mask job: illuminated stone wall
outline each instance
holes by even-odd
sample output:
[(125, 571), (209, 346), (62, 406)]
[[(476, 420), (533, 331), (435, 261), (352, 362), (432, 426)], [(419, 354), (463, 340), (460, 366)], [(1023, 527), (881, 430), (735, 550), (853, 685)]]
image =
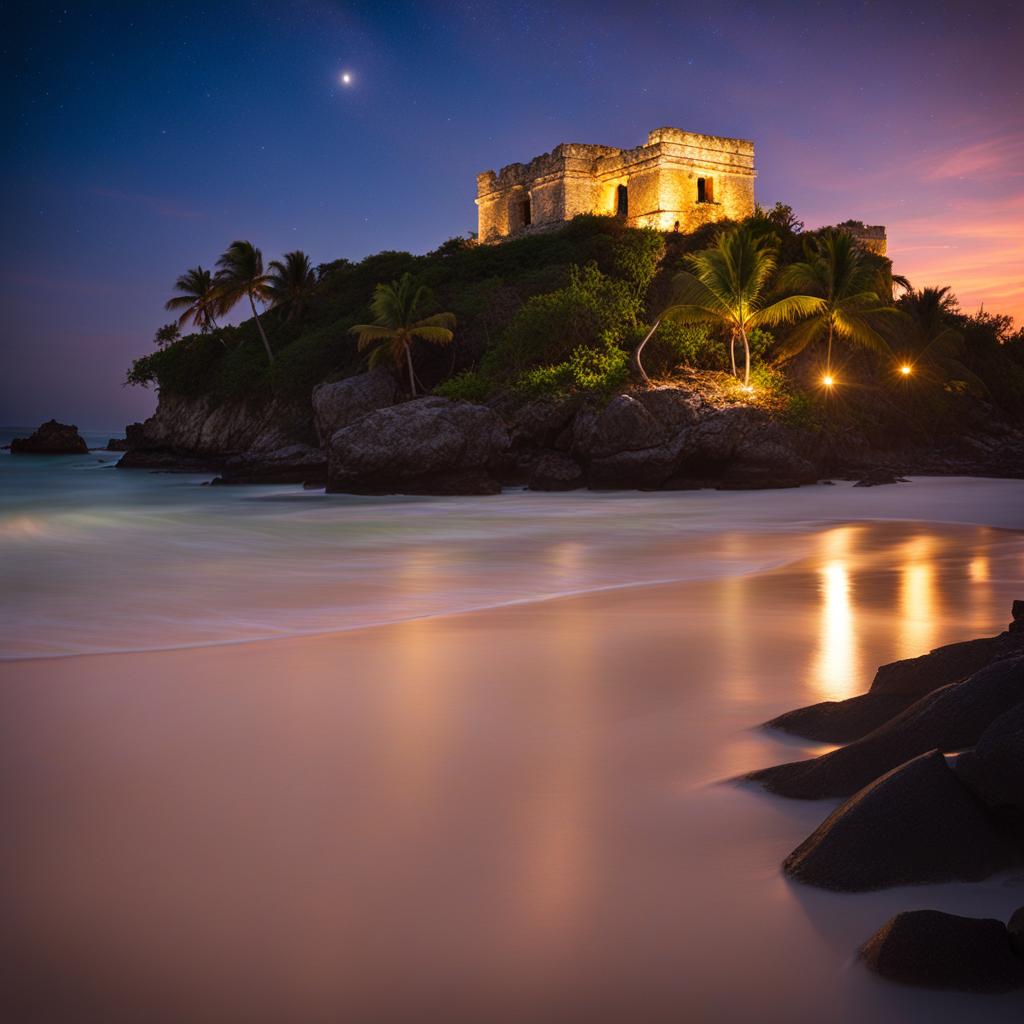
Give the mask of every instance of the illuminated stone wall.
[(881, 256), (885, 256), (887, 252), (887, 239), (885, 225), (862, 225), (860, 226), (852, 226), (848, 228), (863, 249)]
[[(659, 128), (649, 134), (647, 145), (628, 150), (596, 145), (564, 144), (526, 164), (518, 163), (477, 176), (477, 198), (480, 240), (486, 242), (552, 228), (581, 213), (617, 214), (619, 186), (625, 186), (628, 200), (627, 225), (654, 227), (664, 231), (690, 231), (706, 223), (726, 218), (739, 219), (754, 213), (754, 147), (752, 142), (691, 133), (672, 128)], [(705, 200), (699, 201), (699, 178), (705, 181)]]

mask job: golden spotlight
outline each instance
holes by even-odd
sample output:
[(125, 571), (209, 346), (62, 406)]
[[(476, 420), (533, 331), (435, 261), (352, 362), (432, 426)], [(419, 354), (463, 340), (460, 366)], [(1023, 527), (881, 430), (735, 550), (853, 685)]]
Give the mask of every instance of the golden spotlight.
[(908, 364), (904, 364), (900, 367), (900, 371), (903, 376), (909, 376), (912, 371), (912, 367)]
[(822, 377), (822, 382), (825, 387), (830, 388), (834, 385), (835, 382), (833, 377), (831, 374), (827, 374)]

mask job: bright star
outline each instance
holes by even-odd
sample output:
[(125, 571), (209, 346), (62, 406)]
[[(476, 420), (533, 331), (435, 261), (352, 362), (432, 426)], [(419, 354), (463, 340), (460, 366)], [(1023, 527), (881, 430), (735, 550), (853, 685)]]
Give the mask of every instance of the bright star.
[(340, 76), (340, 80), (342, 85), (347, 86), (351, 84), (352, 80), (352, 74), (347, 71), (343, 71)]

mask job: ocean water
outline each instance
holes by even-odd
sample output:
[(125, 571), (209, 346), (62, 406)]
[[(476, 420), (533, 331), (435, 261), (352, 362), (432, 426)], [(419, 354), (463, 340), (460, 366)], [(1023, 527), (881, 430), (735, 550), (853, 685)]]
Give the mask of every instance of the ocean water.
[[(159, 649), (329, 632), (616, 587), (741, 575), (793, 562), (807, 553), (807, 535), (818, 525), (850, 519), (887, 519), (980, 524), (1009, 529), (1024, 527), (1024, 484), (1011, 481), (921, 479), (907, 485), (862, 489), (847, 484), (757, 493), (714, 492), (538, 494), (516, 490), (492, 497), (462, 498), (345, 496), (293, 487), (210, 487), (208, 477), (116, 470), (117, 454), (97, 450), (79, 457), (0, 456), (0, 655), (3, 659)], [(106, 435), (87, 437), (89, 444), (104, 444)], [(3, 444), (15, 433), (0, 431)]]
[[(330, 495), (289, 487), (209, 488), (208, 479), (116, 470), (112, 453), (64, 458), (0, 457), (0, 751), (3, 757), (0, 947), (17, 1020), (238, 1024), (357, 1021), (709, 1022), (927, 1024), (1024, 1020), (1024, 992), (1000, 997), (923, 991), (882, 982), (856, 963), (856, 947), (895, 912), (922, 907), (1005, 920), (1024, 900), (1020, 871), (974, 883), (835, 894), (788, 882), (779, 864), (829, 813), (837, 801), (787, 801), (733, 780), (741, 773), (827, 749), (757, 727), (782, 710), (864, 691), (878, 664), (1004, 628), (1012, 598), (1024, 597), (1024, 481), (918, 478), (904, 485), (864, 489), (845, 484), (769, 492), (505, 494), (486, 498), (376, 498)], [(248, 645), (241, 640), (329, 635)]]

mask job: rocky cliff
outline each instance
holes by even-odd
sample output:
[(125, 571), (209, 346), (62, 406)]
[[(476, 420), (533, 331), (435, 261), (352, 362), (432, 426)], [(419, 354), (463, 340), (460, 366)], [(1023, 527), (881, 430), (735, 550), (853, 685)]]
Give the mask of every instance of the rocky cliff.
[(629, 390), (602, 401), (578, 395), (522, 401), (505, 394), (483, 405), (433, 396), (404, 401), (391, 375), (380, 370), (317, 386), (306, 409), (276, 403), (240, 404), (162, 394), (155, 416), (127, 430), (129, 449), (120, 465), (126, 468), (222, 471), (221, 483), (326, 482), (329, 490), (363, 493), (492, 493), (508, 483), (539, 490), (592, 489), (747, 489), (801, 486), (833, 474), (884, 482), (902, 473), (920, 473), (1024, 476), (1024, 434), (1005, 428), (995, 435), (963, 437), (954, 447), (879, 451), (854, 430), (835, 436), (788, 426), (763, 407), (714, 398), (687, 384)]

